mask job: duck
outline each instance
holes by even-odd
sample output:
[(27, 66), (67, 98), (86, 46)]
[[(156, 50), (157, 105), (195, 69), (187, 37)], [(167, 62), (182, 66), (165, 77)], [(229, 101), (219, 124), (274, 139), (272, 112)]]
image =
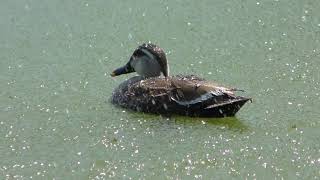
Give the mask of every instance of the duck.
[(251, 101), (251, 98), (235, 95), (235, 91), (244, 91), (236, 88), (230, 88), (222, 86), (214, 82), (206, 80), (195, 75), (178, 75), (170, 76), (168, 62), (164, 50), (158, 46), (152, 43), (143, 43), (134, 50), (128, 62), (123, 66), (114, 70), (110, 75), (113, 77), (125, 74), (136, 72), (138, 76), (131, 77), (123, 82), (112, 91), (111, 103), (121, 107), (141, 112), (165, 115), (178, 115), (196, 117), (210, 117), (217, 118), (234, 116), (246, 102)]

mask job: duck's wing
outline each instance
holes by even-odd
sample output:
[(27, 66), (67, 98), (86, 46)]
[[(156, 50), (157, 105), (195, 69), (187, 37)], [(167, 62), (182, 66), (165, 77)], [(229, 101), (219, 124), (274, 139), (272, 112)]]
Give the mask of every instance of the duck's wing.
[(241, 96), (237, 96), (233, 93), (239, 89), (224, 87), (212, 82), (207, 81), (188, 77), (189, 78), (180, 79), (182, 78), (177, 79), (173, 78), (172, 83), (176, 88), (171, 98), (175, 102), (181, 106), (187, 108), (189, 113), (198, 116), (223, 117), (224, 116), (234, 116), (237, 111), (249, 100), (252, 100)]
[(191, 106), (195, 104), (201, 103), (203, 106), (224, 103), (236, 97), (234, 93), (234, 88), (228, 88), (217, 84), (212, 82), (206, 81), (205, 80), (192, 75), (187, 76), (183, 76), (179, 75), (181, 76), (176, 76), (164, 78), (159, 77), (142, 80), (135, 83), (129, 87), (128, 92), (130, 94), (134, 94), (137, 98), (137, 96), (150, 97), (168, 96), (169, 99), (181, 105), (186, 106)]
[(235, 96), (233, 92), (230, 88), (225, 88), (227, 87), (220, 86), (214, 83), (202, 80), (194, 80), (187, 78), (189, 79), (172, 78), (172, 86), (173, 88), (172, 95), (171, 99), (182, 105), (189, 106), (200, 103), (204, 105), (204, 107), (207, 103), (212, 104), (216, 104), (221, 103), (230, 99), (233, 99)]

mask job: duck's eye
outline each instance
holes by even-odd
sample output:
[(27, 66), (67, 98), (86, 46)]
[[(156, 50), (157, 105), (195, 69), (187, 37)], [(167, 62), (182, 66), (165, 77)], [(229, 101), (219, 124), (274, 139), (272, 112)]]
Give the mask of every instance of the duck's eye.
[(143, 56), (145, 53), (139, 49), (137, 49), (133, 54), (133, 55), (135, 58)]

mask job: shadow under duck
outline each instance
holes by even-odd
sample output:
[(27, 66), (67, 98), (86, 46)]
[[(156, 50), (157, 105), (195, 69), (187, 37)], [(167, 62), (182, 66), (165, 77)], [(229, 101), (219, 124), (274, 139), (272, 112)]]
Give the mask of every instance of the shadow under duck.
[(143, 44), (136, 49), (130, 58), (129, 62), (124, 66), (117, 69), (112, 72), (111, 77), (133, 72), (137, 72), (140, 76), (136, 76), (129, 79), (120, 84), (113, 92), (111, 102), (122, 107), (142, 112), (170, 115), (175, 114), (191, 116), (210, 117), (219, 117), (234, 116), (239, 110), (250, 98), (235, 95), (233, 91), (238, 91), (238, 89), (224, 87), (193, 75), (181, 76), (183, 75), (169, 76), (169, 69), (165, 53), (161, 48), (153, 44)]

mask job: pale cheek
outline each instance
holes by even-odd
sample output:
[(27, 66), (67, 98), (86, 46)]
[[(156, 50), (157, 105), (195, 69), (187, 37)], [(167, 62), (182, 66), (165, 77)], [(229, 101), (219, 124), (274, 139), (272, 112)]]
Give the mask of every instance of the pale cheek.
[(141, 75), (143, 73), (143, 69), (144, 69), (142, 61), (139, 62), (138, 60), (135, 64), (134, 68), (137, 73)]

